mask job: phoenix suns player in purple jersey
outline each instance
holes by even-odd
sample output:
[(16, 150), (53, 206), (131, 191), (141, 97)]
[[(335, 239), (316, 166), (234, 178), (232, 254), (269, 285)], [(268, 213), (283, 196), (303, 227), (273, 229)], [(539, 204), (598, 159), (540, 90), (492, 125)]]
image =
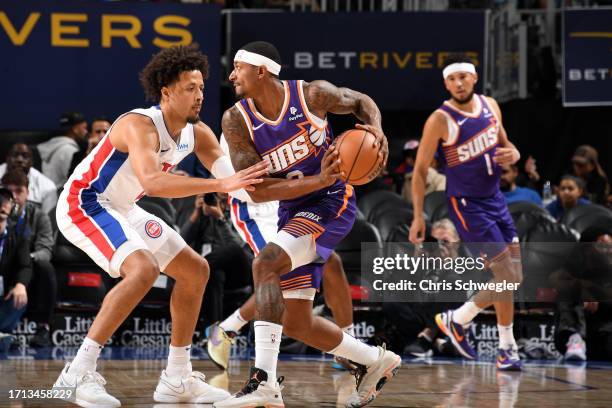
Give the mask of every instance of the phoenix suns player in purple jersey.
[(215, 407), (284, 407), (276, 371), (277, 360), (282, 332), (315, 348), (359, 363), (358, 385), (347, 406), (362, 407), (375, 398), (384, 382), (392, 377), (402, 363), (400, 357), (384, 348), (369, 346), (342, 331), (337, 325), (312, 314), (312, 301), (321, 281), (321, 268), (336, 246), (352, 228), (356, 212), (355, 198), (352, 186), (340, 181), (338, 154), (333, 146), (326, 118), (327, 112), (353, 114), (366, 125), (356, 125), (376, 135), (376, 144), (380, 146), (381, 170), (386, 161), (388, 151), (386, 140), (381, 128), (380, 111), (370, 97), (352, 90), (336, 87), (326, 81), (279, 81), (280, 57), (274, 45), (264, 42), (254, 42), (244, 46), (236, 53), (233, 70), (229, 78), (241, 100), (225, 112), (222, 121), (223, 132), (227, 140), (234, 168), (238, 170), (264, 159), (269, 163), (270, 176), (249, 194), (254, 202), (279, 200), (278, 234), (266, 244), (253, 263), (257, 316), (254, 324), (256, 348), (255, 366), (251, 369), (250, 378), (241, 391), (225, 401), (215, 403)]
[[(500, 108), (494, 99), (481, 95), (474, 94), (474, 86), (478, 79), (475, 67), (468, 58), (454, 57), (447, 61), (443, 74), (445, 85), (451, 97), (427, 119), (417, 157), (412, 184), (414, 218), (410, 231), (410, 240), (414, 243), (422, 243), (425, 230), (423, 211), (425, 180), (428, 167), (437, 149), (446, 167), (447, 186), (446, 191), (450, 216), (461, 238), (477, 256), (482, 255), (486, 257), (486, 264), (493, 274), (493, 282), (521, 283), (522, 277), (518, 237), (504, 198), (499, 189), (501, 166), (516, 163), (520, 157), (518, 150), (509, 140), (502, 124)], [(514, 310), (512, 290), (498, 294), (483, 290), (456, 310), (449, 311), (436, 315), (436, 322), (442, 331), (449, 336), (453, 344), (464, 357), (474, 359), (476, 354), (468, 342), (465, 328), (481, 310), (493, 304), (496, 312), (499, 334), (499, 349), (497, 368), (503, 370), (521, 370), (521, 365), (512, 329)]]

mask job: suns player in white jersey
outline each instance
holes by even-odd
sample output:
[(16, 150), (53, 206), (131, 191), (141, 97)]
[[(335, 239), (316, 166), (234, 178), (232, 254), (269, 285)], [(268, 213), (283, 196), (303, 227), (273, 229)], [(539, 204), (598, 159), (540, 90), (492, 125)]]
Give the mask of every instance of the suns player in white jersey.
[[(267, 172), (265, 161), (235, 175), (228, 157), (223, 154), (214, 134), (198, 117), (203, 101), (204, 80), (208, 70), (207, 58), (194, 46), (166, 48), (154, 56), (141, 74), (141, 81), (148, 97), (160, 104), (148, 109), (137, 109), (120, 116), (97, 146), (77, 167), (65, 185), (57, 206), (58, 227), (68, 240), (88, 254), (110, 276), (123, 278), (107, 295), (74, 360), (63, 369), (54, 387), (69, 387), (75, 390), (77, 404), (84, 406), (120, 406), (120, 402), (104, 390), (105, 379), (96, 371), (96, 363), (102, 347), (153, 285), (160, 271), (175, 279), (170, 305), (172, 329), (167, 369), (163, 370), (154, 395), (154, 401), (169, 403), (212, 403), (228, 396), (228, 392), (205, 384), (203, 374), (191, 370), (190, 347), (209, 271), (206, 261), (190, 248), (178, 234), (161, 220), (136, 206), (135, 202), (144, 194), (162, 197), (181, 197), (215, 191), (224, 192), (239, 190), (244, 194)], [(212, 173), (218, 175), (217, 180), (180, 177), (166, 173), (192, 151)], [(230, 176), (222, 179), (221, 174)]]
[[(231, 220), (236, 230), (244, 241), (249, 245), (255, 256), (274, 238), (278, 231), (278, 214), (279, 204), (277, 200), (256, 203), (251, 201), (244, 201), (230, 193), (229, 198)], [(353, 319), (352, 302), (349, 284), (340, 257), (334, 252), (325, 264), (323, 270), (323, 285), (325, 293), (325, 302), (331, 310), (334, 320), (342, 330), (355, 338)], [(255, 298), (253, 294), (246, 302), (223, 321), (215, 323), (206, 329), (207, 342), (206, 349), (212, 361), (222, 369), (227, 369), (229, 363), (230, 351), (234, 336), (242, 327), (255, 318), (256, 312)], [(334, 356), (334, 368), (354, 370), (355, 366), (349, 360), (338, 356)], [(229, 156), (229, 147), (222, 133), (220, 140), (220, 146), (224, 153)]]

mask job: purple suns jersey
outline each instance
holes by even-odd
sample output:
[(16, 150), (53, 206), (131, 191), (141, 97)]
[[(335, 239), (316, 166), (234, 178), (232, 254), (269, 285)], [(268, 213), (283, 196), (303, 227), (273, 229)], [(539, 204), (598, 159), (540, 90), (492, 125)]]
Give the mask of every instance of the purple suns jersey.
[(476, 109), (474, 114), (461, 111), (447, 101), (437, 110), (443, 113), (447, 120), (448, 130), (448, 138), (446, 142), (441, 142), (438, 148), (439, 155), (442, 159), (447, 180), (446, 194), (451, 197), (492, 197), (499, 191), (499, 183), (502, 168), (492, 160), (499, 143), (499, 136), (500, 125), (499, 120), (484, 96), (475, 94), (474, 98)]
[[(271, 177), (278, 178), (299, 178), (319, 174), (323, 157), (332, 141), (332, 133), (327, 121), (316, 116), (309, 111), (304, 98), (303, 81), (298, 80), (283, 81), (285, 91), (284, 102), (280, 115), (276, 120), (270, 120), (259, 113), (252, 99), (242, 99), (235, 105), (243, 116), (256, 149), (262, 158), (268, 162)], [(290, 200), (284, 200), (280, 202), (280, 208), (290, 208), (327, 193), (329, 189), (345, 186), (343, 182), (339, 181), (330, 187)]]

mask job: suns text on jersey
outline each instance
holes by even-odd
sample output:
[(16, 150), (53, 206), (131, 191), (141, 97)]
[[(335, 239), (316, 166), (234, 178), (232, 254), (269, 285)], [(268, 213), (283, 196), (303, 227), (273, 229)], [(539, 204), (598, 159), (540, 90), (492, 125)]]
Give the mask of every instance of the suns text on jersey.
[(465, 162), (479, 156), (497, 145), (498, 141), (498, 136), (499, 130), (497, 124), (492, 123), (489, 127), (474, 137), (457, 147), (457, 154), (460, 162)]
[(311, 145), (305, 130), (291, 139), (267, 152), (262, 155), (262, 159), (268, 162), (269, 170), (271, 174), (277, 173), (287, 169), (304, 159), (311, 153)]

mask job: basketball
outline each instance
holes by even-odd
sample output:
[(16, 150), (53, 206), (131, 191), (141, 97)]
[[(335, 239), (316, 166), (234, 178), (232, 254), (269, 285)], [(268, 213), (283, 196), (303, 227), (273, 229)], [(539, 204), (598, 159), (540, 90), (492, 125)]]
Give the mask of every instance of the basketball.
[(336, 146), (341, 161), (340, 166), (340, 170), (345, 173), (344, 181), (353, 185), (362, 185), (367, 183), (373, 179), (378, 173), (379, 163), (378, 148), (373, 147), (376, 139), (375, 135), (364, 130), (356, 129), (351, 129), (341, 134), (336, 141)]

